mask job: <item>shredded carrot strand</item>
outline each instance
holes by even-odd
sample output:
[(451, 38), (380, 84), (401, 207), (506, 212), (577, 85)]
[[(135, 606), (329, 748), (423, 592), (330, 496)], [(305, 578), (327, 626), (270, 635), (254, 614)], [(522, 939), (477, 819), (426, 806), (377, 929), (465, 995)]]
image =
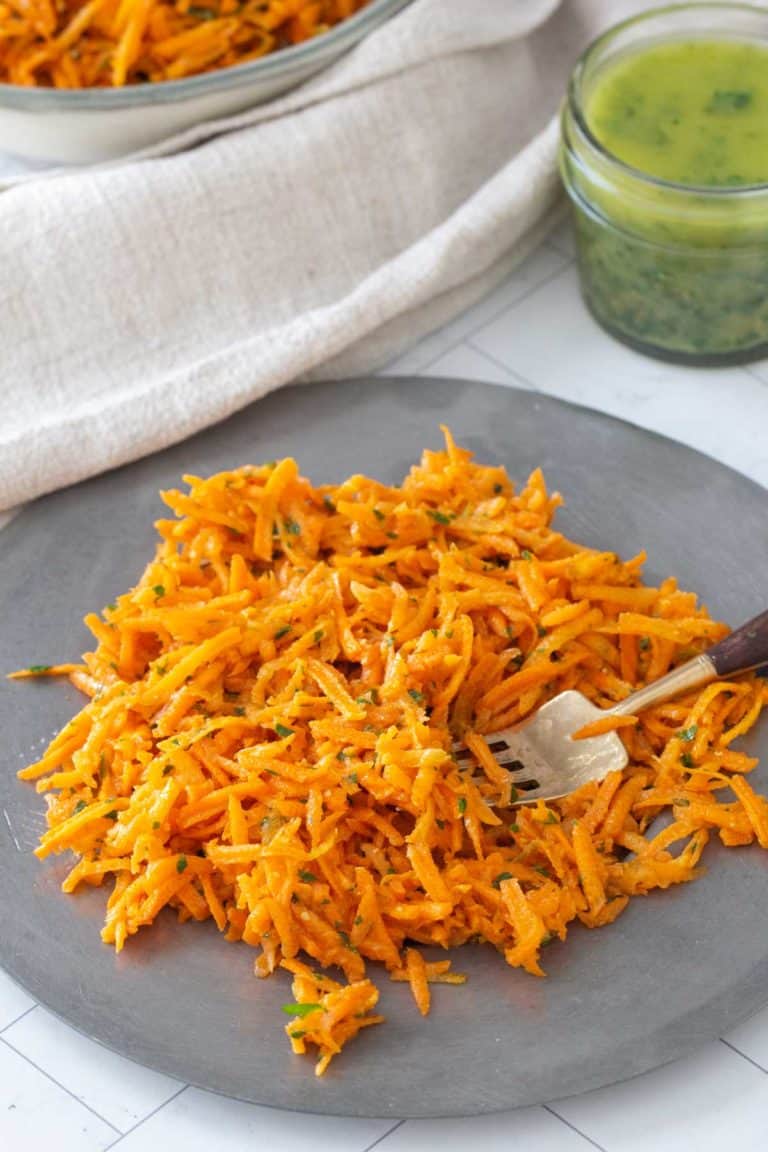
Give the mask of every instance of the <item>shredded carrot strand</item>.
[(585, 725), (572, 734), (572, 739), (579, 740), (595, 737), (624, 728), (631, 728), (636, 726), (638, 722), (638, 717), (630, 715), (602, 717)]

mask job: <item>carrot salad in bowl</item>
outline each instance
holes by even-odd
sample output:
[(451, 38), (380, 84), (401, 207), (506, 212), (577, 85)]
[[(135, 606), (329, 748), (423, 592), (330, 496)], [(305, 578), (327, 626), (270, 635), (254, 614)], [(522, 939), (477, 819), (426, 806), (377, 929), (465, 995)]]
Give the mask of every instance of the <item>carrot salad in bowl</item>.
[(173, 80), (247, 62), (318, 36), (364, 7), (368, 0), (199, 0), (37, 0), (0, 0), (0, 83), (75, 89)]

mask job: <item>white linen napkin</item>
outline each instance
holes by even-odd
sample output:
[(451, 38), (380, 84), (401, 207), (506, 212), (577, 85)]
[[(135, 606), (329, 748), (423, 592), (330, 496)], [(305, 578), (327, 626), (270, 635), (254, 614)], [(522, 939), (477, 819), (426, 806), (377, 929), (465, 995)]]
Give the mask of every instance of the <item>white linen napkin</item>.
[(373, 368), (489, 291), (539, 241), (559, 206), (556, 111), (572, 61), (588, 37), (625, 5), (595, 0), (416, 0), (334, 66), (294, 92), (253, 111), (193, 129), (140, 155), (85, 171), (62, 171), (17, 182), (0, 194), (0, 337), (3, 405), (0, 420), (0, 510), (177, 442), (289, 381), (358, 373)]

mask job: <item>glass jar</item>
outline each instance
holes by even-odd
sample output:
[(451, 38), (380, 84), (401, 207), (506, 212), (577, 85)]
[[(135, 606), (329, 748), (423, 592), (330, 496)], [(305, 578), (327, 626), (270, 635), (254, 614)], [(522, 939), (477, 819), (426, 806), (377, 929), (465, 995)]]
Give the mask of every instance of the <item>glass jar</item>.
[(701, 365), (739, 364), (768, 354), (768, 184), (721, 187), (695, 187), (656, 178), (625, 164), (600, 144), (591, 130), (585, 113), (591, 88), (603, 67), (617, 58), (669, 40), (740, 40), (768, 47), (768, 11), (747, 5), (694, 3), (654, 10), (616, 26), (592, 43), (575, 66), (562, 115), (561, 171), (573, 210), (582, 293), (591, 312), (605, 329), (637, 350), (672, 361)]

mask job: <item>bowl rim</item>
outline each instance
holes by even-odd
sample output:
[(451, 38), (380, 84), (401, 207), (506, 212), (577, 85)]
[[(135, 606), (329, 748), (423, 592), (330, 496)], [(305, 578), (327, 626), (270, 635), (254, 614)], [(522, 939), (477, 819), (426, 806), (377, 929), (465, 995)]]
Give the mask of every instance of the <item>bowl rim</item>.
[(251, 61), (175, 80), (154, 81), (111, 88), (61, 89), (0, 83), (0, 106), (20, 111), (39, 112), (85, 112), (134, 108), (162, 103), (175, 103), (198, 96), (244, 87), (255, 81), (278, 76), (287, 78), (293, 73), (299, 73), (297, 84), (306, 66), (315, 63), (320, 67), (352, 46), (386, 19), (408, 5), (412, 0), (370, 0), (366, 6), (318, 36)]

